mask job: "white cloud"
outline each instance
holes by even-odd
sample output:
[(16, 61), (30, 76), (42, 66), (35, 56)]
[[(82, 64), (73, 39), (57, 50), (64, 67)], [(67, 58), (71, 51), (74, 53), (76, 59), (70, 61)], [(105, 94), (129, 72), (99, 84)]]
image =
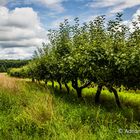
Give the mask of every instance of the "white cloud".
[(130, 0), (132, 1), (128, 0), (127, 1), (125, 0), (123, 1), (125, 2), (121, 2), (120, 4), (113, 8), (114, 9), (110, 12), (112, 13), (123, 12), (124, 9), (133, 7), (139, 5), (140, 5), (140, 0)]
[(46, 7), (59, 12), (63, 12), (64, 10), (64, 6), (63, 8), (62, 2), (63, 2), (67, 0), (36, 0), (42, 4), (46, 5)]
[(8, 0), (0, 0), (0, 5), (3, 5), (7, 4)]
[[(140, 9), (138, 9), (134, 15), (133, 13), (133, 20), (138, 20), (138, 16), (140, 16)], [(139, 20), (140, 20), (140, 19), (139, 18)]]
[(122, 11), (128, 8), (134, 7), (135, 6), (140, 5), (140, 0), (99, 0), (101, 1), (96, 1), (95, 3), (95, 1), (88, 4), (89, 7), (96, 8), (100, 8), (111, 7), (111, 12), (110, 10), (111, 13), (124, 12)]
[(73, 16), (67, 15), (62, 17), (61, 17), (55, 20), (51, 23), (50, 28), (52, 28), (53, 26), (54, 29), (59, 28), (60, 23), (63, 23), (65, 19), (69, 19), (67, 20), (71, 23), (73, 20), (74, 19)]
[(131, 20), (123, 21), (123, 24), (127, 25), (130, 29), (131, 33), (132, 32), (134, 31), (132, 22), (139, 21), (139, 24), (137, 25), (140, 29), (140, 19), (138, 19), (140, 15), (140, 9), (138, 9), (133, 15)]
[(95, 8), (100, 8), (113, 6), (121, 2), (119, 1), (121, 0), (99, 0), (101, 1), (96, 1), (88, 3), (88, 6)]
[(31, 3), (39, 5), (43, 5), (52, 10), (57, 12), (61, 12), (60, 13), (64, 11), (65, 10), (62, 3), (65, 1), (68, 1), (66, 0), (0, 0), (0, 5), (3, 6), (4, 6), (9, 3), (12, 5), (20, 5), (25, 4), (23, 5), (33, 4)]
[[(25, 57), (26, 57), (27, 53), (29, 55), (27, 52), (29, 51), (31, 56), (32, 55), (33, 49), (30, 52), (29, 49), (27, 48), (34, 48), (34, 50), (37, 46), (41, 46), (42, 42), (45, 41), (46, 41), (46, 32), (42, 25), (36, 12), (31, 8), (25, 7), (27, 8), (17, 8), (11, 11), (9, 11), (9, 9), (1, 6), (0, 9), (0, 48), (5, 51), (0, 51), (0, 58), (15, 58), (15, 54), (17, 54), (16, 57), (19, 56), (20, 58)], [(28, 50), (28, 51), (24, 51), (25, 50)], [(23, 52), (24, 52), (26, 53), (24, 54)], [(14, 50), (14, 54), (13, 52)], [(19, 50), (19, 54), (18, 52)], [(10, 53), (11, 51), (11, 55)]]
[(15, 47), (13, 48), (5, 49), (7, 48), (4, 49), (0, 48), (0, 52), (1, 56), (0, 54), (0, 59), (20, 59), (18, 58), (23, 59), (28, 59), (32, 57), (32, 54), (34, 50), (34, 47), (30, 47), (22, 49), (22, 48)]

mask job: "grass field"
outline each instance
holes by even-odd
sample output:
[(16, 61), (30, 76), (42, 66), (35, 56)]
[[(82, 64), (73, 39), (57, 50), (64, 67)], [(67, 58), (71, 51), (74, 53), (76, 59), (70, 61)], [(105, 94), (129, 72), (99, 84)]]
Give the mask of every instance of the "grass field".
[(55, 90), (52, 89), (50, 83), (47, 87), (30, 82), (30, 80), (25, 80), (8, 77), (6, 74), (0, 74), (0, 140), (140, 140), (140, 94), (138, 90), (136, 93), (133, 91), (123, 91), (119, 93), (119, 95), (123, 108), (124, 109), (119, 109), (116, 105), (114, 100), (114, 96), (106, 90), (103, 91), (101, 97), (101, 105), (97, 106), (94, 102), (94, 96), (97, 89), (87, 88), (83, 90), (83, 100), (77, 99), (76, 95), (74, 90), (68, 95), (64, 87), (60, 93), (57, 83), (55, 86)]

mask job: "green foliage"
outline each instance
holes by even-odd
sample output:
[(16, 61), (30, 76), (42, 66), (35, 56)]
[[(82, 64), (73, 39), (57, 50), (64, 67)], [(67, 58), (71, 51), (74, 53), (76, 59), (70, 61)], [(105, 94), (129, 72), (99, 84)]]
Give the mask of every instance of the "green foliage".
[(25, 78), (29, 77), (29, 67), (25, 66), (21, 68), (14, 68), (12, 69), (8, 72), (10, 76), (20, 77), (21, 78)]
[(140, 36), (139, 17), (137, 21), (133, 22), (133, 32), (127, 26), (123, 24), (122, 14), (118, 13), (115, 19), (105, 22), (105, 16), (98, 16), (92, 21), (85, 23), (82, 25), (79, 24), (79, 20), (77, 17), (74, 21), (74, 25), (69, 24), (68, 20), (64, 20), (64, 23), (60, 23), (60, 28), (57, 30), (50, 30), (50, 33), (48, 34), (50, 42), (47, 44), (43, 44), (43, 48), (38, 50), (35, 54), (35, 57), (32, 62), (28, 65), (22, 68), (18, 69), (14, 69), (9, 72), (10, 76), (25, 77), (29, 77), (38, 81), (42, 80), (46, 83), (48, 81), (52, 81), (52, 86), (55, 80), (60, 84), (60, 90), (62, 86), (61, 83), (64, 83), (68, 90), (69, 91), (67, 83), (71, 82), (73, 87), (77, 92), (78, 97), (82, 97), (81, 93), (83, 89), (93, 83), (99, 85), (97, 92), (96, 100), (98, 101), (99, 96), (103, 86), (107, 87), (110, 91), (114, 93), (118, 106), (120, 107), (120, 104), (117, 92), (115, 88), (123, 86), (127, 89), (134, 89), (136, 90), (140, 88), (140, 49)]
[(16, 68), (21, 67), (28, 64), (29, 60), (0, 60), (0, 72), (7, 72), (8, 70), (8, 69), (12, 68)]

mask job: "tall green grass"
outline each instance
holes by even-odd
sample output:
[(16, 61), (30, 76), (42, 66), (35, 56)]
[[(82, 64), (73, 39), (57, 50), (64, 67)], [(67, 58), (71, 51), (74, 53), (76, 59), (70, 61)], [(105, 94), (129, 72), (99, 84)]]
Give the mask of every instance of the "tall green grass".
[[(0, 83), (1, 88), (0, 89), (0, 139), (3, 140), (140, 140), (140, 133), (128, 133), (128, 130), (140, 130), (140, 95), (133, 93), (129, 93), (125, 91), (120, 92), (119, 95), (124, 109), (120, 109), (115, 105), (114, 96), (106, 90), (104, 90), (101, 96), (101, 104), (97, 106), (94, 102), (94, 97), (96, 90), (91, 88), (83, 90), (83, 101), (76, 98), (75, 90), (68, 95), (65, 89), (60, 91), (55, 83), (55, 89), (51, 88), (50, 84), (46, 87), (27, 81), (23, 81), (16, 79), (9, 78), (4, 76), (5, 81)], [(13, 82), (7, 86), (4, 83), (9, 81)], [(123, 133), (119, 133), (119, 129), (123, 129)]]

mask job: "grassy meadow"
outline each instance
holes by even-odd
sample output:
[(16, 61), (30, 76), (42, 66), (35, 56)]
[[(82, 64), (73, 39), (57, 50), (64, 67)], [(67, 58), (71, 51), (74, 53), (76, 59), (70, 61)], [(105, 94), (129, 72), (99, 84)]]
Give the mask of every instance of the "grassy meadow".
[(101, 95), (101, 104), (97, 106), (94, 102), (94, 96), (96, 92), (96, 88), (87, 88), (83, 90), (83, 100), (77, 99), (75, 91), (71, 86), (71, 91), (68, 96), (66, 90), (64, 86), (62, 91), (59, 90), (57, 83), (55, 83), (55, 89), (51, 89), (51, 83), (48, 83), (48, 87), (43, 84), (32, 83), (29, 79), (25, 80), (21, 79), (8, 77), (6, 74), (0, 74), (0, 140), (140, 140), (140, 91), (135, 92), (122, 90), (124, 91), (119, 92), (119, 96), (123, 107), (123, 109), (119, 109), (115, 103), (114, 95), (105, 89)]

